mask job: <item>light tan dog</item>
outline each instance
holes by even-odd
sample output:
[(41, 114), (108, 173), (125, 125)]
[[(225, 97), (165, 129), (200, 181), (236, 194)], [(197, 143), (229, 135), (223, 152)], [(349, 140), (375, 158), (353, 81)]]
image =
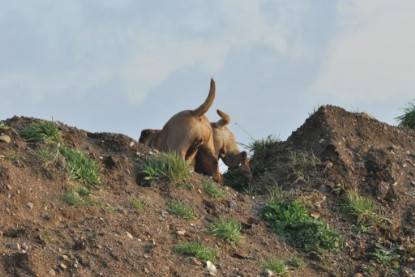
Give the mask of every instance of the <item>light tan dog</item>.
[(162, 129), (148, 129), (142, 130), (139, 140), (139, 142), (163, 152), (175, 152), (185, 160), (192, 162), (199, 151), (203, 151), (204, 155), (205, 163), (209, 163), (209, 172), (204, 173), (212, 176), (215, 181), (220, 182), (221, 178), (218, 165), (218, 161), (215, 155), (215, 149), (213, 137), (212, 127), (205, 114), (211, 106), (215, 98), (216, 86), (214, 80), (211, 79), (209, 94), (204, 103), (194, 110), (186, 110), (178, 113), (168, 120)]
[[(221, 158), (231, 171), (240, 167), (241, 172), (245, 179), (249, 182), (252, 180), (252, 174), (249, 166), (248, 157), (246, 151), (240, 151), (237, 145), (236, 140), (234, 135), (227, 127), (231, 120), (229, 115), (219, 110), (216, 111), (221, 118), (219, 121), (211, 123), (213, 134), (215, 149), (215, 156), (217, 159)], [(196, 156), (195, 163), (195, 171), (199, 173), (206, 174), (211, 171), (211, 163), (204, 151), (199, 151)]]

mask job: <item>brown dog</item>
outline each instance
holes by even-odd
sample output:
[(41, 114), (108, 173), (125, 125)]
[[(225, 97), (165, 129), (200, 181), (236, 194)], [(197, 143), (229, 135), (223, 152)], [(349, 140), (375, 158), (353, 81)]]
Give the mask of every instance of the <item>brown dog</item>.
[[(213, 134), (215, 149), (215, 156), (217, 159), (221, 158), (231, 171), (240, 166), (241, 173), (249, 183), (252, 179), (252, 174), (249, 166), (248, 157), (246, 151), (239, 151), (234, 134), (226, 127), (230, 122), (230, 116), (222, 111), (217, 110), (218, 115), (222, 118), (219, 121), (211, 123)], [(195, 171), (204, 174), (208, 174), (212, 170), (210, 160), (204, 151), (199, 151), (196, 156), (195, 163)]]
[(209, 172), (204, 173), (212, 176), (215, 181), (220, 182), (221, 178), (218, 165), (218, 161), (215, 155), (215, 149), (213, 137), (212, 127), (205, 114), (211, 106), (214, 100), (216, 88), (214, 80), (212, 78), (209, 93), (204, 103), (194, 110), (186, 110), (176, 114), (166, 123), (162, 129), (148, 129), (142, 130), (139, 140), (139, 142), (163, 152), (175, 152), (185, 160), (192, 162), (199, 151), (203, 151), (205, 163), (209, 163)]

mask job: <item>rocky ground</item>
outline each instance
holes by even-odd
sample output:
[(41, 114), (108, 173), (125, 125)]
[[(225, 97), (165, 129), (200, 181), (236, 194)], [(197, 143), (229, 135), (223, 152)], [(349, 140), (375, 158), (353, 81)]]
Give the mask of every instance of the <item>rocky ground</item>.
[[(207, 182), (212, 182), (208, 177), (195, 174), (183, 185), (172, 184), (163, 180), (144, 185), (137, 181), (137, 167), (154, 154), (135, 140), (121, 134), (105, 133), (92, 133), (59, 123), (62, 140), (58, 143), (25, 141), (19, 134), (21, 130), (40, 121), (32, 118), (16, 117), (3, 121), (0, 132), (0, 276), (211, 276), (274, 276), (263, 268), (264, 262), (271, 259), (285, 262), (290, 276), (415, 276), (415, 132), (382, 123), (364, 113), (351, 113), (334, 106), (323, 106), (313, 114), (286, 141), (269, 143), (267, 147), (252, 153), (251, 164), (254, 175), (253, 184), (241, 186), (222, 186), (224, 193), (223, 197), (215, 198), (206, 193), (203, 186)], [(324, 221), (344, 238), (337, 252), (303, 251), (272, 231), (260, 212), (271, 194), (276, 190), (306, 206), (312, 217)], [(65, 158), (56, 150), (62, 145), (80, 150), (94, 160), (100, 167), (100, 185), (91, 191), (88, 204), (72, 205), (63, 199), (79, 181), (73, 180), (67, 169)], [(350, 190), (371, 199), (381, 220), (365, 225), (344, 212), (344, 198)], [(198, 241), (218, 251), (218, 259), (212, 263), (217, 273), (204, 262), (177, 252), (173, 246), (192, 241)], [(208, 233), (209, 226), (218, 219), (231, 219), (241, 222), (242, 242), (232, 244)], [(180, 201), (194, 208), (195, 218), (187, 219), (176, 216), (168, 209), (170, 201)], [(133, 199), (140, 199), (146, 205), (140, 209), (133, 205)], [(291, 260), (304, 260), (303, 266), (292, 266)], [(49, 154), (48, 158), (43, 157), (46, 149)]]

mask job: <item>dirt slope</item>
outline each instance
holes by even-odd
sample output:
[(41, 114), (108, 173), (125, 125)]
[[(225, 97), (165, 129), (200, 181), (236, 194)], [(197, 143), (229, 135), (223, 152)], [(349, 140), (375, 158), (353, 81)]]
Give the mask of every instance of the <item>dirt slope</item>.
[[(255, 196), (237, 192), (229, 187), (224, 186), (225, 194), (222, 198), (212, 198), (203, 189), (203, 184), (210, 178), (194, 174), (185, 187), (158, 181), (152, 182), (150, 186), (142, 186), (136, 182), (136, 167), (152, 154), (150, 150), (125, 135), (106, 133), (91, 133), (59, 123), (63, 139), (61, 144), (81, 150), (98, 163), (101, 169), (101, 188), (92, 191), (92, 205), (72, 206), (63, 201), (63, 197), (77, 182), (71, 180), (65, 166), (65, 159), (57, 153), (52, 162), (39, 158), (39, 149), (55, 149), (53, 144), (25, 142), (17, 132), (23, 128), (40, 121), (32, 118), (17, 117), (4, 121), (7, 128), (1, 132), (10, 137), (11, 142), (0, 142), (0, 276), (210, 276), (205, 264), (193, 258), (178, 253), (172, 247), (182, 242), (199, 241), (219, 251), (216, 276), (264, 276), (262, 265), (269, 258), (286, 261), (298, 257), (305, 260), (307, 266), (289, 269), (292, 276), (359, 276), (413, 276), (415, 265), (414, 256), (415, 198), (415, 132), (386, 125), (365, 114), (349, 113), (338, 107), (323, 106), (284, 142), (278, 143), (264, 155), (254, 153), (251, 162), (255, 177), (250, 191), (258, 191)], [(340, 252), (323, 255), (303, 252), (294, 248), (272, 232), (259, 215), (269, 189), (277, 186), (294, 198), (298, 199), (316, 215), (342, 234), (345, 242)], [(352, 189), (373, 199), (378, 210), (386, 220), (361, 232), (355, 232), (355, 222), (344, 214), (341, 206), (345, 193)], [(233, 218), (242, 223), (242, 242), (235, 246), (207, 233), (208, 226), (218, 218), (223, 219)], [(197, 215), (196, 219), (183, 219), (169, 212), (168, 202), (178, 200), (193, 207)], [(375, 259), (373, 253), (380, 247), (400, 256), (387, 264)], [(147, 204), (144, 209), (135, 209), (130, 202), (135, 198), (143, 199)], [(304, 161), (294, 164), (293, 157), (299, 160), (306, 157)]]

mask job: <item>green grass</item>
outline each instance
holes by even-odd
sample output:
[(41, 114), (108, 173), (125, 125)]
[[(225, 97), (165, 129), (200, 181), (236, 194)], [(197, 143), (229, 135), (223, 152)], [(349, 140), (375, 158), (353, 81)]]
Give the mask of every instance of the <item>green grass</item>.
[(208, 261), (215, 262), (218, 254), (218, 250), (204, 246), (202, 243), (198, 242), (190, 242), (188, 243), (184, 243), (176, 245), (173, 248), (178, 252), (182, 254), (194, 257), (201, 261), (205, 262)]
[(288, 243), (301, 250), (306, 252), (313, 251), (321, 252), (328, 251), (335, 251), (340, 249), (343, 239), (340, 234), (339, 234), (320, 219), (315, 219), (309, 216), (309, 211), (301, 204), (297, 201), (289, 202), (287, 200), (275, 199), (271, 199), (264, 207), (261, 212), (262, 217), (266, 220), (275, 233), (276, 233), (285, 239)]
[(290, 180), (294, 183), (303, 182), (308, 184), (310, 179), (310, 174), (312, 175), (317, 173), (317, 167), (320, 163), (320, 160), (312, 154), (305, 152), (300, 152), (294, 151), (290, 153), (289, 160), (285, 169), (285, 172), (289, 180)]
[(204, 190), (210, 197), (215, 198), (219, 198), (223, 196), (224, 194), (223, 190), (219, 188), (219, 186), (210, 182), (204, 182), (203, 185)]
[(98, 165), (89, 157), (85, 154), (77, 150), (72, 149), (67, 147), (60, 147), (59, 150), (61, 154), (65, 157), (66, 161), (66, 166), (68, 169), (72, 178), (75, 180), (79, 180), (85, 185), (89, 188), (93, 187), (97, 187), (100, 183), (100, 169)]
[(191, 168), (188, 162), (184, 161), (179, 155), (172, 153), (161, 153), (156, 156), (152, 156), (143, 163), (139, 165), (138, 170), (140, 173), (144, 175), (144, 181), (161, 180), (167, 180), (175, 184), (185, 184), (187, 179), (191, 174)]
[(306, 263), (303, 258), (298, 257), (294, 257), (296, 258), (293, 258), (288, 261), (288, 265), (294, 268), (299, 268), (297, 269), (305, 268), (306, 264)]
[(401, 258), (396, 249), (387, 249), (379, 245), (378, 244), (375, 250), (372, 254), (376, 261), (383, 266), (386, 266), (395, 269), (395, 270), (399, 268), (400, 260)]
[(240, 231), (241, 229), (241, 225), (238, 221), (231, 219), (227, 220), (219, 220), (211, 224), (208, 228), (209, 233), (220, 238), (221, 239), (233, 245), (239, 244), (242, 238)]
[(406, 127), (415, 130), (415, 102), (411, 103), (408, 103), (408, 105), (407, 107), (403, 109), (404, 114), (401, 114), (403, 115), (397, 117), (396, 120), (398, 121), (398, 125), (402, 127)]
[[(360, 195), (357, 191), (353, 190), (349, 190), (346, 194), (344, 207), (347, 214), (355, 218), (358, 225), (360, 225), (363, 227), (367, 227), (373, 224), (378, 224), (383, 218), (375, 212), (375, 206), (373, 200), (367, 197)], [(364, 228), (359, 228), (363, 231)]]
[(262, 268), (270, 270), (278, 276), (289, 276), (290, 274), (290, 273), (287, 267), (284, 262), (284, 261), (275, 260), (273, 259), (269, 259), (262, 264)]
[(276, 138), (272, 135), (270, 135), (263, 139), (259, 139), (249, 143), (248, 145), (248, 149), (254, 154), (255, 158), (260, 159), (266, 158), (271, 152), (271, 150), (281, 143), (280, 139)]
[(72, 206), (80, 206), (84, 205), (84, 201), (80, 195), (76, 192), (74, 190), (63, 195), (63, 201), (68, 204)]
[(0, 121), (0, 131), (4, 131), (4, 130), (8, 129), (8, 128), (4, 122)]
[(133, 208), (135, 208), (137, 210), (144, 210), (147, 206), (147, 202), (145, 200), (135, 197), (133, 197), (130, 202)]
[(63, 195), (62, 200), (69, 205), (78, 207), (87, 205), (91, 205), (92, 203), (90, 198), (92, 194), (91, 193), (88, 189), (82, 186), (77, 187), (79, 188), (73, 189)]
[(37, 142), (44, 141), (48, 140), (58, 142), (61, 140), (61, 134), (59, 130), (58, 125), (54, 122), (48, 121), (44, 121), (39, 123), (30, 126), (20, 131), (19, 134), (24, 140), (32, 142)]
[(168, 207), (170, 212), (180, 217), (187, 219), (192, 219), (196, 217), (194, 210), (194, 209), (189, 207), (182, 203), (178, 201), (173, 201), (168, 203)]

